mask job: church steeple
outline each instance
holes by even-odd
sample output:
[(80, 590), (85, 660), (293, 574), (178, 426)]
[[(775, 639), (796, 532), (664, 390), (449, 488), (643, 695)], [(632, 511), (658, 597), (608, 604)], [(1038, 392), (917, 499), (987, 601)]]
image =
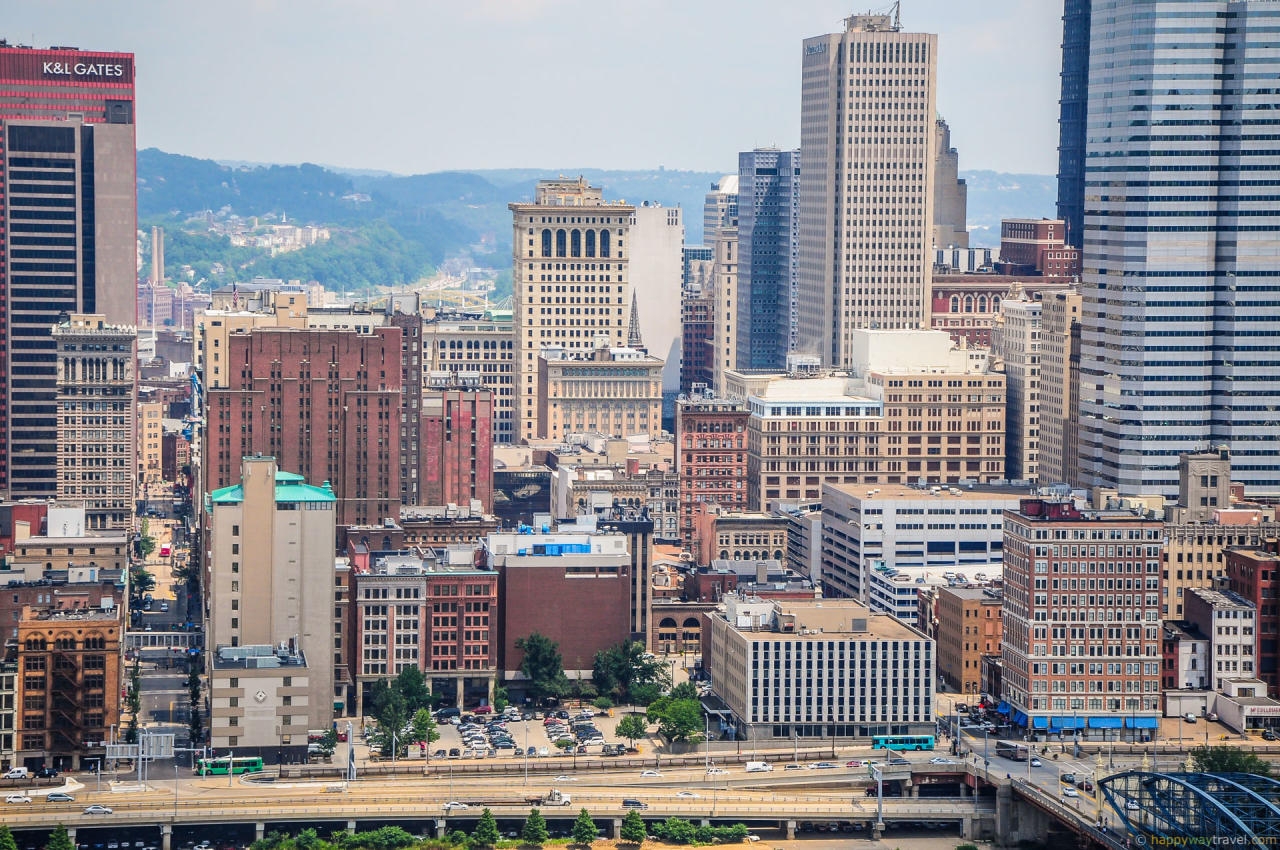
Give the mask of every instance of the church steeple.
[(628, 334), (627, 346), (634, 349), (641, 350), (645, 349), (640, 327), (638, 313), (638, 297), (636, 292), (633, 288), (633, 295)]

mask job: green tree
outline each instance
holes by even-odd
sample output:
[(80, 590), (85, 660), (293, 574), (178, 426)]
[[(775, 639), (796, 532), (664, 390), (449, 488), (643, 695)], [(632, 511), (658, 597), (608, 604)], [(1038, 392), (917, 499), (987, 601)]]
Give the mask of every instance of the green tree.
[(647, 723), (640, 715), (630, 714), (621, 719), (618, 724), (616, 730), (617, 735), (626, 740), (634, 746), (635, 741), (645, 737), (647, 733)]
[(376, 729), (369, 739), (370, 745), (377, 748), (384, 758), (391, 758), (394, 744), (396, 757), (403, 757), (407, 749), (406, 730), (411, 718), (404, 697), (384, 680), (377, 681), (371, 691), (372, 713), (376, 721)]
[(189, 698), (189, 739), (192, 746), (203, 740), (203, 724), (200, 711), (201, 705), (201, 680), (202, 660), (200, 652), (187, 655), (188, 675), (186, 682)]
[(593, 665), (593, 680), (601, 694), (609, 696), (619, 703), (636, 703), (636, 688), (648, 685), (645, 695), (655, 697), (665, 684), (670, 683), (666, 666), (649, 653), (642, 642), (628, 640), (597, 653)]
[(411, 714), (416, 712), (420, 709), (430, 709), (434, 704), (435, 698), (432, 694), (422, 671), (415, 666), (407, 666), (396, 677), (392, 686), (405, 699), (407, 711)]
[(1206, 773), (1229, 773), (1236, 772), (1267, 776), (1271, 776), (1271, 765), (1250, 751), (1230, 746), (1202, 746), (1191, 749), (1190, 754), (1196, 771)]
[(506, 707), (510, 704), (510, 700), (508, 690), (504, 687), (499, 686), (495, 688), (494, 695), (493, 706), (495, 711), (500, 712), (504, 711)]
[(645, 823), (637, 810), (633, 809), (628, 812), (621, 825), (620, 836), (622, 841), (635, 844), (641, 844), (647, 838)]
[(75, 850), (75, 846), (68, 834), (65, 826), (59, 824), (51, 833), (48, 841), (45, 846), (45, 850)]
[(336, 730), (331, 727), (325, 731), (321, 739), (318, 743), (323, 755), (327, 758), (333, 755), (337, 747), (339, 740)]
[(543, 635), (537, 633), (533, 633), (526, 637), (518, 639), (514, 645), (523, 653), (520, 670), (529, 681), (530, 696), (540, 703), (547, 698), (559, 698), (569, 690), (569, 683), (564, 673), (562, 656), (556, 643)]
[(584, 807), (575, 821), (572, 831), (572, 844), (588, 846), (598, 839), (598, 830), (588, 810)]
[(686, 680), (675, 686), (671, 689), (668, 695), (672, 700), (687, 699), (698, 700), (699, 696), (696, 686), (691, 682)]
[(474, 831), (469, 838), (469, 845), (473, 848), (495, 847), (501, 837), (496, 821), (490, 809), (484, 808)]
[(314, 828), (309, 828), (302, 831), (292, 839), (295, 850), (316, 850), (323, 843)]
[(139, 558), (146, 559), (155, 549), (156, 544), (154, 540), (149, 534), (149, 521), (144, 518), (141, 523), (139, 536), (135, 540), (135, 546), (137, 554)]
[(523, 826), (521, 833), (521, 840), (524, 844), (534, 846), (541, 846), (549, 840), (549, 833), (545, 819), (537, 808), (532, 808)]
[(8, 826), (0, 823), (0, 850), (17, 850), (17, 844)]
[(417, 710), (414, 714), (410, 723), (410, 727), (406, 736), (411, 742), (424, 742), (429, 744), (439, 740), (440, 736), (436, 728), (436, 724), (428, 709), (424, 707)]
[(148, 571), (140, 564), (131, 565), (129, 572), (130, 594), (133, 599), (140, 600), (144, 594), (154, 591), (156, 586), (154, 575)]
[(667, 739), (673, 741), (687, 741), (704, 728), (702, 705), (695, 700), (676, 700), (668, 703), (657, 718), (659, 732)]

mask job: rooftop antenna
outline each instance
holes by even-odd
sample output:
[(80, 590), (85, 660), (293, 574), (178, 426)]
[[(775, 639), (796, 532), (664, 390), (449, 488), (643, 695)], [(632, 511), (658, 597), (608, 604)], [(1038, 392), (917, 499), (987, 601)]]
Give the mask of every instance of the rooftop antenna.
[(892, 6), (892, 9), (894, 17), (894, 24), (893, 24), (895, 31), (900, 31), (900, 10), (901, 0), (895, 0)]

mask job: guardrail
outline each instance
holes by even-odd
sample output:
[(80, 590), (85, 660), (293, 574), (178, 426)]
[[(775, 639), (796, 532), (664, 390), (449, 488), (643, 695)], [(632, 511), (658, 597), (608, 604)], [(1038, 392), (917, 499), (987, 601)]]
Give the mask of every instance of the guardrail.
[(1128, 847), (1126, 842), (1115, 833), (1102, 830), (1095, 824), (1084, 818), (1081, 812), (1066, 805), (1048, 793), (1024, 780), (1014, 779), (1012, 783), (1014, 791), (1032, 801), (1036, 805), (1046, 810), (1058, 820), (1071, 827), (1077, 832), (1088, 836), (1103, 846), (1119, 849)]

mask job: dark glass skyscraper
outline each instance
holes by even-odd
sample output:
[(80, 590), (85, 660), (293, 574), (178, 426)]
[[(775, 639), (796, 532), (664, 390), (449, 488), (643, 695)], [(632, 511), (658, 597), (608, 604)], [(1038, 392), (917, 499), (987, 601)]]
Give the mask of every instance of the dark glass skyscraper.
[(739, 246), (736, 347), (736, 366), (740, 369), (781, 369), (785, 367), (786, 356), (795, 346), (796, 308), (795, 298), (798, 240), (799, 151), (782, 151), (775, 149), (757, 149), (739, 153), (738, 198), (738, 224)]
[(1243, 482), (1251, 496), (1280, 494), (1280, 241), (1280, 156), (1276, 156), (1276, 95), (1280, 66), (1275, 34), (1280, 31), (1280, 4), (1269, 0), (1092, 0), (1085, 184), (1085, 220), (1080, 405), (1081, 483), (1118, 487), (1123, 494), (1179, 493), (1179, 455), (1225, 444), (1232, 454), (1232, 479)]
[(1077, 248), (1082, 247), (1084, 235), (1084, 178), (1090, 32), (1091, 0), (1064, 0), (1060, 113), (1060, 129), (1057, 215), (1066, 222), (1066, 241)]
[[(81, 51), (74, 48), (31, 49), (0, 42), (0, 495), (54, 498), (57, 479), (57, 356), (52, 330), (62, 313), (103, 314), (110, 325), (136, 324), (136, 145), (134, 129), (134, 64), (132, 54)], [(109, 472), (132, 477), (132, 467)]]

